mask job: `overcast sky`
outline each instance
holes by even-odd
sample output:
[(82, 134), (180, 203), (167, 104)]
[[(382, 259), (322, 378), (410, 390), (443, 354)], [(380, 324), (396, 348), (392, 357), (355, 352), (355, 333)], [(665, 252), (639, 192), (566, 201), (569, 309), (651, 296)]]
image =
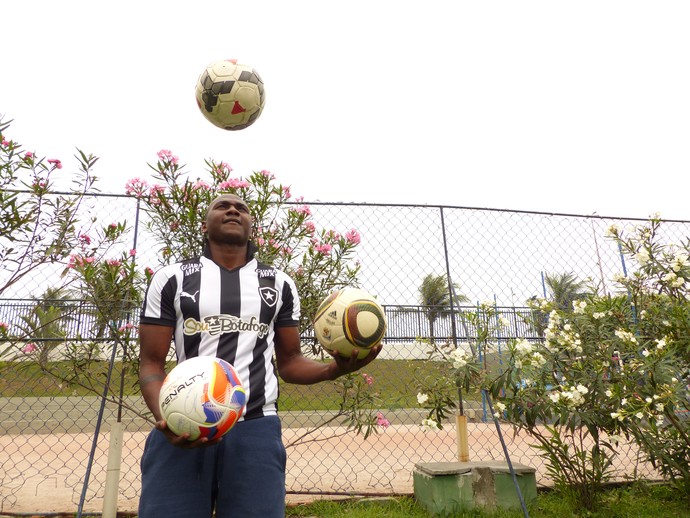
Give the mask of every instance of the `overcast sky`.
[[(66, 169), (76, 168), (76, 147), (101, 157), (96, 171), (102, 191), (122, 193), (127, 178), (149, 176), (147, 162), (155, 162), (158, 149), (171, 149), (194, 177), (203, 176), (205, 157), (229, 163), (240, 177), (265, 168), (305, 200), (464, 206), (615, 216), (645, 217), (656, 212), (669, 219), (690, 219), (688, 196), (690, 164), (690, 1), (416, 1), (351, 0), (346, 2), (268, 1), (122, 1), (116, 2), (23, 0), (2, 3), (3, 46), (0, 61), (0, 114), (14, 121), (7, 136), (43, 156), (62, 159)], [(255, 67), (265, 82), (268, 100), (261, 118), (245, 131), (227, 132), (209, 124), (199, 112), (193, 95), (196, 79), (208, 62), (231, 57)]]

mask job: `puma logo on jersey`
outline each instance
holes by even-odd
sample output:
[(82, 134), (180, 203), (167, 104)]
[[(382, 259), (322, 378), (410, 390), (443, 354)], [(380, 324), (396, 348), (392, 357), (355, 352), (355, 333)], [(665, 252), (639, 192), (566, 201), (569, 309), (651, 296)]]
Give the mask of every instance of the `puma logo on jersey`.
[(183, 297), (191, 298), (194, 303), (197, 303), (196, 296), (199, 292), (199, 290), (198, 290), (192, 295), (184, 291), (183, 290), (180, 294), (181, 299)]

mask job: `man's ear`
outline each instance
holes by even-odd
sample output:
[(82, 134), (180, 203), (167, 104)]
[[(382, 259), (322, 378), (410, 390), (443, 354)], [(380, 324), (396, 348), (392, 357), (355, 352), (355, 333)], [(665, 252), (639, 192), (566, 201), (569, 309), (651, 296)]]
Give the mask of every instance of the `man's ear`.
[(204, 236), (207, 232), (207, 228), (206, 223), (204, 220), (201, 224), (201, 231)]

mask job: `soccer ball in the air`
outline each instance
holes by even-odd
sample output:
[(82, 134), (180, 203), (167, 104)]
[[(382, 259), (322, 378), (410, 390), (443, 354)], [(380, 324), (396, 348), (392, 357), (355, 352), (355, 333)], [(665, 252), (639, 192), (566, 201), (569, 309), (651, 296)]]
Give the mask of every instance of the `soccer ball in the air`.
[(365, 358), (369, 353), (371, 348), (379, 344), (382, 340), (386, 332), (387, 326), (384, 310), (372, 295), (366, 291), (361, 289), (348, 287), (332, 292), (321, 303), (314, 318), (314, 329), (315, 335), (321, 346), (331, 354), (350, 357), (354, 348), (359, 349), (358, 358)]
[(255, 70), (250, 66), (237, 63), (234, 59), (216, 61), (209, 64), (200, 75), (197, 82), (195, 94), (198, 106), (204, 116), (216, 126), (228, 130), (238, 130), (246, 128), (254, 123), (262, 112), (266, 99), (263, 81)]
[(189, 433), (189, 440), (206, 437), (210, 440), (222, 436), (232, 428), (242, 415), (246, 406), (247, 395), (235, 369), (227, 362), (219, 358), (203, 356), (191, 358), (179, 363), (168, 373), (160, 390), (159, 403), (162, 416), (171, 430), (178, 435)]

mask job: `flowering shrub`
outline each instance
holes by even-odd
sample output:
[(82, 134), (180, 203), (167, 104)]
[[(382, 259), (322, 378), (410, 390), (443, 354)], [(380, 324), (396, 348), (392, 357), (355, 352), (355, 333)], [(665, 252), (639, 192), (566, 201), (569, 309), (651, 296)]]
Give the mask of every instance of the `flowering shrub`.
[[(603, 484), (613, 476), (612, 465), (621, 440), (634, 439), (651, 461), (664, 475), (687, 491), (690, 487), (690, 422), (686, 418), (688, 410), (688, 381), (690, 305), (688, 301), (690, 266), (688, 244), (661, 244), (658, 236), (661, 220), (652, 217), (648, 225), (635, 227), (631, 236), (614, 226), (609, 229), (608, 236), (616, 241), (625, 257), (637, 264), (630, 275), (615, 277), (620, 291), (612, 295), (591, 292), (572, 303), (572, 308), (558, 309), (553, 301), (535, 299), (530, 301), (535, 315), (547, 315), (541, 341), (511, 340), (500, 356), (481, 339), (488, 326), (478, 331), (479, 341), (471, 352), (453, 352), (445, 355), (441, 364), (442, 376), (431, 384), (423, 385), (417, 401), (431, 411), (423, 426), (428, 429), (438, 428), (447, 411), (458, 406), (449, 388), (467, 383), (494, 399), (494, 417), (529, 433), (545, 461), (547, 470), (556, 487), (571, 495), (585, 508), (593, 509)], [(491, 322), (490, 308), (485, 306), (483, 322)]]
[(149, 215), (148, 227), (161, 245), (161, 262), (165, 264), (200, 255), (203, 243), (200, 229), (210, 202), (219, 195), (228, 193), (238, 195), (249, 203), (253, 222), (252, 238), (258, 248), (258, 257), (263, 261), (285, 271), (294, 279), (300, 294), (302, 306), (302, 332), (311, 325), (311, 317), (323, 297), (333, 289), (355, 284), (360, 265), (352, 259), (361, 237), (357, 229), (348, 229), (342, 232), (331, 229), (318, 229), (313, 221), (311, 208), (300, 198), (291, 203), (291, 187), (277, 183), (274, 175), (266, 170), (254, 172), (246, 178), (231, 176), (232, 168), (225, 162), (206, 161), (207, 178), (193, 180), (186, 174), (177, 157), (168, 150), (160, 150), (156, 165), (149, 164), (157, 183), (151, 185), (145, 180), (137, 178), (127, 181), (126, 193), (139, 199), (145, 212)]
[(95, 180), (90, 171), (98, 159), (79, 151), (79, 170), (71, 175), (71, 193), (64, 195), (55, 194), (54, 182), (62, 167), (61, 160), (42, 158), (32, 151), (24, 151), (21, 144), (9, 138), (10, 122), (3, 122), (0, 118), (0, 295), (42, 265), (63, 262), (79, 244), (80, 227), (86, 223), (80, 219), (79, 210), (86, 194), (92, 189)]
[[(248, 203), (252, 218), (252, 239), (259, 249), (257, 255), (260, 260), (284, 271), (292, 277), (300, 294), (302, 314), (301, 333), (311, 328), (313, 315), (324, 296), (334, 289), (357, 284), (359, 265), (353, 257), (362, 237), (356, 229), (335, 230), (317, 228), (310, 207), (299, 197), (293, 203), (291, 188), (278, 183), (274, 175), (266, 170), (254, 172), (246, 178), (231, 176), (232, 168), (225, 162), (206, 161), (207, 177), (193, 180), (186, 174), (177, 157), (168, 150), (161, 150), (155, 165), (150, 164), (155, 184), (140, 178), (129, 179), (125, 187), (126, 193), (137, 198), (148, 217), (147, 226), (161, 246), (160, 251), (161, 263), (165, 264), (200, 255), (203, 245), (201, 226), (210, 202), (219, 195), (228, 193), (238, 195)], [(345, 418), (349, 428), (368, 437), (372, 431), (389, 424), (385, 417), (374, 410), (377, 399), (372, 392), (366, 377), (351, 375), (336, 380), (342, 398), (340, 410), (334, 418)], [(303, 345), (311, 354), (323, 354), (320, 345), (316, 341)]]
[[(85, 198), (95, 191), (96, 179), (91, 172), (98, 158), (78, 151), (79, 171), (70, 173), (71, 189), (67, 194), (58, 194), (55, 183), (64, 169), (60, 159), (43, 159), (32, 151), (23, 151), (21, 145), (7, 136), (10, 123), (0, 121), (0, 295), (41, 267), (47, 265), (63, 266), (62, 275), (52, 275), (54, 283), (38, 296), (30, 314), (21, 316), (22, 322), (14, 322), (13, 327), (4, 322), (0, 330), (5, 346), (0, 355), (14, 352), (18, 357), (34, 357), (44, 370), (48, 370), (49, 353), (64, 339), (64, 323), (72, 317), (64, 305), (42, 299), (78, 300), (91, 302), (98, 307), (97, 322), (109, 322), (113, 315), (107, 307), (116, 298), (121, 305), (121, 292), (116, 287), (114, 272), (119, 269), (113, 263), (107, 264), (102, 261), (117, 244), (125, 229), (125, 223), (114, 223), (99, 231), (95, 217), (85, 217), (82, 207)], [(75, 378), (82, 374), (80, 365), (74, 363)]]

